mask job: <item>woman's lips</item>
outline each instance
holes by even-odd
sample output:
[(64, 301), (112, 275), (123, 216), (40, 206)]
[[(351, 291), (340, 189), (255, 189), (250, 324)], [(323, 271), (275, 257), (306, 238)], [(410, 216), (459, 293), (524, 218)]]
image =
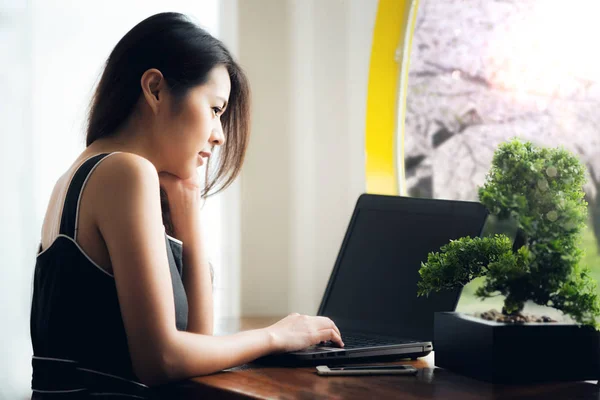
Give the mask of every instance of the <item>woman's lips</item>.
[(204, 158), (208, 159), (211, 155), (211, 152), (209, 151), (202, 151), (198, 153), (198, 157), (199, 161), (198, 160), (199, 165), (197, 166), (201, 166), (204, 165), (205, 161)]

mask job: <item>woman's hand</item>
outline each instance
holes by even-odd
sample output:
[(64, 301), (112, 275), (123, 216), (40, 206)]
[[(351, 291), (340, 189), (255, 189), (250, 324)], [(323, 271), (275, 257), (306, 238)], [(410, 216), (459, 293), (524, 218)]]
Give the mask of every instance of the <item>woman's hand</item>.
[(314, 317), (293, 313), (265, 329), (273, 340), (275, 352), (288, 352), (300, 350), (321, 342), (330, 340), (340, 346), (344, 346), (339, 330), (332, 320), (326, 317)]
[(166, 226), (172, 225), (173, 230), (172, 235), (185, 242), (184, 238), (193, 227), (194, 219), (199, 217), (201, 206), (203, 201), (201, 196), (202, 188), (200, 175), (197, 173), (192, 177), (188, 179), (181, 179), (176, 176), (166, 172), (159, 172), (159, 180), (161, 188), (165, 192), (167, 199), (167, 204), (163, 204), (163, 216)]

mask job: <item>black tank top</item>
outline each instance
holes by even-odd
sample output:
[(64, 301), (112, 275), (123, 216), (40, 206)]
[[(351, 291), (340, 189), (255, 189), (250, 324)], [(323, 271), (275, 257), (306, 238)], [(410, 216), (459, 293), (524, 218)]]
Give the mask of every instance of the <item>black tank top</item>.
[[(126, 335), (121, 315), (114, 277), (91, 260), (77, 243), (78, 215), (81, 194), (90, 176), (102, 160), (114, 153), (97, 155), (84, 161), (76, 171), (69, 185), (62, 213), (59, 235), (49, 248), (38, 254), (35, 267), (30, 326), (33, 349), (33, 366), (32, 387), (34, 399), (59, 398), (97, 398), (116, 395), (145, 398), (150, 392), (147, 386), (141, 384), (133, 372)], [(188, 303), (182, 281), (182, 242), (165, 234), (165, 244), (167, 252), (175, 302), (176, 326), (177, 330), (187, 330)]]

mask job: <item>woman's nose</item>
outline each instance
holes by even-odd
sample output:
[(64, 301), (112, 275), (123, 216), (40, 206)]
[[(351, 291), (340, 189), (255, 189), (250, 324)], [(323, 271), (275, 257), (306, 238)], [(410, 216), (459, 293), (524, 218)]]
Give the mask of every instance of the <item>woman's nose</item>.
[(211, 144), (221, 146), (225, 143), (225, 137), (223, 131), (222, 126), (219, 126), (217, 129), (213, 130), (210, 140)]

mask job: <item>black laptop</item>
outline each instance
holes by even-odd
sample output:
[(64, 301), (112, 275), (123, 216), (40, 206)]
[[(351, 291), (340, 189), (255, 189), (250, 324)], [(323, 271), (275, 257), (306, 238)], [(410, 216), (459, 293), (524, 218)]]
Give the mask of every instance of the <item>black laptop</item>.
[(358, 200), (320, 306), (318, 315), (330, 317), (340, 329), (346, 347), (340, 348), (329, 342), (307, 348), (301, 351), (266, 357), (258, 362), (292, 365), (357, 361), (369, 361), (373, 359), (414, 358), (425, 356), (433, 350), (433, 316), (436, 311), (454, 311), (460, 295), (460, 290), (448, 291), (433, 294), (428, 297), (417, 297), (418, 270), (430, 251), (437, 251), (450, 240), (466, 236), (481, 236), (488, 213), (484, 206), (476, 202), (457, 201), (362, 194)]

